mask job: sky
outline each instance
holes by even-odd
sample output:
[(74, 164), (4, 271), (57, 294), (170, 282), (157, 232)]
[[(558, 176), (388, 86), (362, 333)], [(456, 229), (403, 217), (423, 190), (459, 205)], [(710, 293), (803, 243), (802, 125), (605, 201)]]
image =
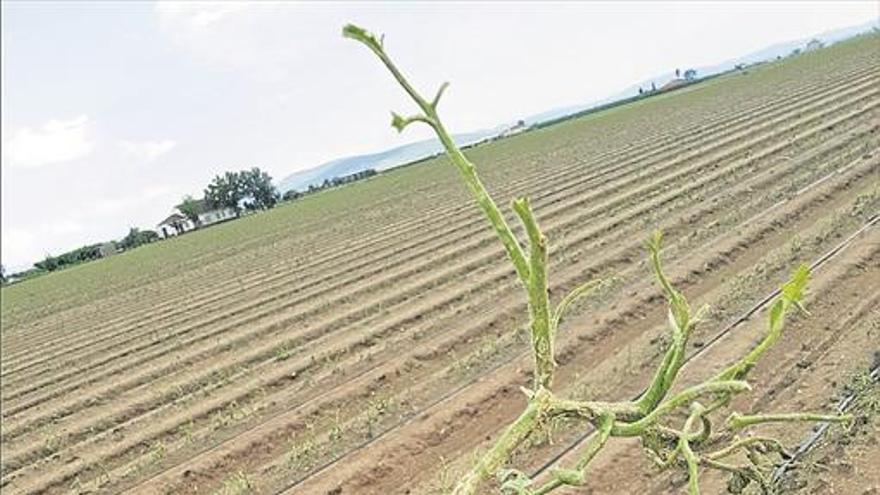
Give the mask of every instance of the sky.
[(129, 227), (153, 229), (187, 193), (197, 196), (216, 173), (258, 166), (277, 179), (339, 157), (375, 152), (430, 137), (429, 129), (410, 126), (401, 136), (389, 126), (391, 109), (405, 114), (414, 108), (370, 52), (339, 34), (344, 23), (353, 22), (385, 36), (385, 47), (420, 90), (431, 95), (442, 81), (451, 81), (440, 111), (448, 128), (457, 133), (487, 128), (558, 107), (586, 103), (609, 96), (634, 83), (679, 68), (714, 64), (777, 43), (878, 19), (878, 2), (741, 2), (435, 3), (155, 2), (115, 1), (84, 2), (2, 1), (2, 189), (0, 195), (2, 262), (8, 271), (26, 268), (34, 261), (84, 245), (124, 237)]

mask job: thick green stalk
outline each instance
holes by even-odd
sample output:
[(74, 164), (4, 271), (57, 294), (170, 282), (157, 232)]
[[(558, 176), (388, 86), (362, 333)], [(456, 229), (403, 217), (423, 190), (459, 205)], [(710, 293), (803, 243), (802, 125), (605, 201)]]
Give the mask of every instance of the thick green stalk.
[(732, 413), (727, 421), (728, 425), (732, 430), (737, 430), (759, 424), (775, 422), (847, 422), (852, 420), (852, 415), (827, 415), (811, 413), (788, 413), (745, 415), (737, 413)]
[(598, 419), (597, 429), (588, 439), (585, 447), (573, 469), (558, 469), (553, 471), (554, 479), (548, 482), (533, 493), (532, 495), (544, 495), (557, 488), (564, 485), (575, 486), (581, 486), (585, 484), (586, 480), (586, 468), (589, 464), (601, 450), (607, 442), (610, 437), (615, 419), (614, 415), (609, 413), (604, 413)]
[(580, 417), (592, 423), (597, 424), (597, 419), (606, 414), (613, 414), (618, 421), (636, 421), (644, 416), (634, 404), (629, 402), (582, 401), (560, 398), (554, 396), (547, 414), (553, 416), (575, 416)]
[(681, 337), (677, 338), (674, 336), (665, 354), (660, 366), (655, 372), (655, 374), (649, 386), (636, 402), (636, 404), (641, 411), (646, 414), (653, 410), (665, 397), (674, 382), (675, 377), (683, 362), (686, 343)]
[(729, 380), (744, 379), (764, 353), (775, 344), (781, 335), (787, 313), (793, 306), (804, 310), (800, 303), (803, 299), (804, 291), (810, 275), (809, 268), (802, 264), (797, 270), (789, 282), (783, 285), (780, 296), (772, 305), (769, 312), (769, 331), (763, 340), (744, 357), (717, 375), (714, 380)]
[(535, 367), (534, 388), (551, 388), (555, 366), (554, 349), (554, 333), (551, 327), (547, 286), (547, 264), (548, 254), (546, 237), (541, 233), (527, 198), (524, 198), (513, 202), (513, 208), (520, 217), (530, 241), (529, 278), (527, 286), (531, 326), (531, 337)]
[(475, 493), (480, 483), (493, 477), (510, 456), (515, 448), (533, 432), (541, 419), (542, 415), (547, 408), (551, 399), (551, 395), (547, 390), (541, 389), (532, 396), (526, 408), (514, 422), (505, 431), (488, 452), (482, 456), (474, 468), (460, 480), (452, 495), (469, 495)]
[(714, 460), (721, 459), (736, 454), (739, 450), (756, 445), (788, 455), (780, 442), (775, 439), (767, 437), (756, 436), (739, 439), (730, 445), (715, 452), (703, 455), (705, 459)]
[(736, 393), (751, 389), (744, 381), (714, 381), (700, 384), (689, 388), (671, 397), (657, 406), (654, 410), (639, 420), (631, 423), (616, 423), (612, 435), (615, 436), (638, 436), (645, 432), (648, 428), (654, 426), (663, 416), (680, 407), (690, 403), (703, 395), (719, 393)]
[(691, 412), (684, 426), (682, 434), (679, 438), (678, 447), (684, 457), (687, 467), (689, 481), (688, 485), (689, 495), (699, 495), (700, 492), (698, 479), (699, 469), (699, 459), (693, 451), (690, 444), (690, 436), (695, 422), (701, 419), (706, 410), (703, 406), (695, 402), (691, 404)]
[(692, 320), (689, 306), (683, 295), (674, 288), (665, 275), (662, 266), (660, 255), (662, 236), (658, 231), (653, 236), (648, 243), (651, 265), (663, 292), (669, 304), (668, 323), (672, 340), (665, 354), (662, 362), (645, 392), (640, 396), (636, 403), (644, 414), (649, 413), (663, 400), (671, 387), (684, 361), (686, 348)]
[(489, 220), (513, 264), (521, 281), (527, 286), (530, 273), (527, 260), (519, 243), (497, 206), (488, 193), (478, 176), (474, 165), (465, 156), (454, 142), (439, 120), (435, 120), (434, 128), (450, 159), (457, 168), (483, 212)]

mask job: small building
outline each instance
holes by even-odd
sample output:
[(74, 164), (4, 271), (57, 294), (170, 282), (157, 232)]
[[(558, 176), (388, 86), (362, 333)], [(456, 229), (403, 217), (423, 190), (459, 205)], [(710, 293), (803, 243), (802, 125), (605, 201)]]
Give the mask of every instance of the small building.
[(174, 212), (157, 225), (157, 232), (162, 238), (166, 238), (182, 234), (187, 231), (194, 229), (195, 227), (188, 217), (179, 212)]
[(193, 222), (181, 209), (182, 205), (177, 205), (172, 213), (165, 219), (157, 225), (157, 233), (163, 238), (179, 235), (191, 230), (231, 219), (236, 217), (235, 211), (231, 208), (211, 208), (208, 202), (204, 199), (198, 199), (193, 202), (195, 211), (197, 214), (197, 222)]
[(199, 205), (198, 222), (200, 226), (205, 226), (231, 219), (236, 217), (235, 211), (231, 208), (210, 208), (206, 200), (197, 200)]

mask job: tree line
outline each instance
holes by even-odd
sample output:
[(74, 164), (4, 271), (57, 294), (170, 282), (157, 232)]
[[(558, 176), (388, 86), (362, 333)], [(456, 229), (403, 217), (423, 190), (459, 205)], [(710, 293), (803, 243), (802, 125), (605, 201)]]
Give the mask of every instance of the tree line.
[[(272, 183), (272, 178), (265, 172), (255, 167), (248, 170), (229, 172), (216, 176), (204, 191), (206, 200), (210, 208), (231, 208), (239, 217), (243, 210), (253, 211), (273, 208), (279, 200), (280, 196)], [(5, 268), (0, 267), (0, 282), (5, 283), (11, 279), (20, 280), (84, 263), (159, 240), (158, 232), (132, 227), (123, 239), (86, 245), (58, 255), (47, 254), (43, 259), (33, 264), (33, 268), (7, 276)], [(178, 209), (199, 227), (199, 215), (202, 211), (197, 200), (188, 195)]]
[(337, 177), (326, 179), (319, 185), (311, 184), (306, 191), (302, 192), (293, 189), (285, 192), (283, 196), (283, 201), (288, 201), (296, 199), (308, 194), (339, 186), (374, 176), (379, 173), (373, 169), (366, 169), (359, 172)]
[(132, 227), (126, 236), (119, 240), (112, 240), (107, 242), (91, 244), (68, 251), (58, 255), (47, 254), (42, 260), (34, 263), (32, 268), (12, 274), (7, 274), (5, 268), (0, 265), (0, 283), (4, 284), (13, 279), (18, 281), (30, 278), (44, 273), (51, 272), (99, 259), (118, 252), (131, 249), (158, 240), (160, 236), (153, 230), (142, 230)]
[[(212, 209), (230, 208), (238, 218), (244, 212), (252, 212), (270, 209), (276, 206), (280, 200), (291, 201), (308, 194), (371, 177), (377, 174), (374, 168), (343, 176), (326, 179), (319, 185), (310, 185), (307, 191), (289, 190), (282, 196), (277, 190), (270, 175), (257, 167), (246, 170), (230, 171), (215, 176), (204, 189), (204, 203), (196, 199), (187, 194), (176, 208), (197, 227), (201, 226), (200, 214), (204, 213), (203, 203)], [(44, 259), (33, 264), (33, 268), (9, 275), (6, 272), (4, 267), (0, 266), (0, 282), (5, 284), (11, 279), (22, 280), (45, 273), (59, 270), (83, 263), (93, 261), (120, 251), (126, 251), (159, 240), (158, 232), (151, 230), (132, 227), (123, 239), (87, 245), (58, 255), (47, 254)]]

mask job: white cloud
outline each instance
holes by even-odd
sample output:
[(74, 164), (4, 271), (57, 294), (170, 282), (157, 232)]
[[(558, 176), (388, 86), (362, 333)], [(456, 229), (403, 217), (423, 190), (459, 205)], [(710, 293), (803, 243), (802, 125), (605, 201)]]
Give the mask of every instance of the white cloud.
[(127, 219), (129, 225), (143, 225), (151, 229), (155, 220), (150, 208), (144, 208), (158, 201), (170, 206), (173, 199), (179, 192), (168, 184), (159, 184), (145, 187), (126, 196), (98, 198), (70, 206), (61, 213), (46, 216), (43, 222), (30, 217), (28, 223), (16, 225), (6, 225), (5, 219), (1, 238), (3, 262), (9, 272), (15, 272), (29, 268), (31, 263), (49, 253), (56, 255), (79, 246), (121, 236), (125, 229), (115, 227), (97, 228), (106, 224), (106, 220), (121, 217)]
[(278, 83), (288, 77), (301, 54), (303, 42), (291, 43), (291, 32), (302, 32), (303, 22), (296, 14), (302, 8), (296, 4), (280, 2), (157, 2), (154, 9), (161, 33), (178, 48), (199, 63), (217, 70), (237, 72), (243, 77), (264, 83)]
[(46, 233), (55, 236), (59, 236), (78, 233), (84, 231), (84, 224), (78, 221), (70, 219), (60, 219), (53, 222), (46, 226)]
[(151, 161), (167, 153), (176, 146), (176, 142), (172, 140), (166, 139), (158, 141), (132, 141), (124, 140), (119, 142), (120, 147), (129, 155), (137, 159), (147, 161)]
[[(73, 219), (60, 219), (43, 225), (24, 228), (16, 227), (9, 228), (2, 237), (3, 261), (12, 263), (7, 268), (11, 271), (18, 271), (29, 268), (28, 261), (36, 260), (53, 250), (44, 242), (48, 239), (68, 239), (83, 234), (86, 226), (81, 222)], [(53, 254), (58, 254), (57, 249)]]
[(81, 115), (71, 120), (52, 120), (38, 129), (23, 127), (13, 131), (9, 137), (4, 136), (3, 143), (4, 162), (8, 160), (11, 166), (26, 167), (37, 167), (53, 163), (66, 162), (85, 156), (94, 149), (94, 144), (88, 137), (89, 120), (86, 115)]
[(231, 14), (245, 10), (249, 4), (239, 1), (204, 1), (200, 2), (184, 1), (161, 1), (156, 3), (155, 8), (156, 12), (166, 20), (183, 23), (190, 28), (200, 30), (205, 29)]
[(154, 200), (168, 196), (174, 191), (171, 187), (163, 184), (146, 187), (139, 192), (128, 196), (112, 198), (103, 198), (95, 201), (88, 215), (111, 216), (119, 214), (138, 206), (149, 203)]
[(27, 268), (27, 261), (33, 259), (40, 254), (38, 250), (39, 246), (36, 243), (36, 236), (27, 230), (19, 228), (4, 229), (2, 240), (2, 244), (3, 260), (4, 264), (11, 262), (10, 266), (5, 267), (11, 271), (16, 271)]

